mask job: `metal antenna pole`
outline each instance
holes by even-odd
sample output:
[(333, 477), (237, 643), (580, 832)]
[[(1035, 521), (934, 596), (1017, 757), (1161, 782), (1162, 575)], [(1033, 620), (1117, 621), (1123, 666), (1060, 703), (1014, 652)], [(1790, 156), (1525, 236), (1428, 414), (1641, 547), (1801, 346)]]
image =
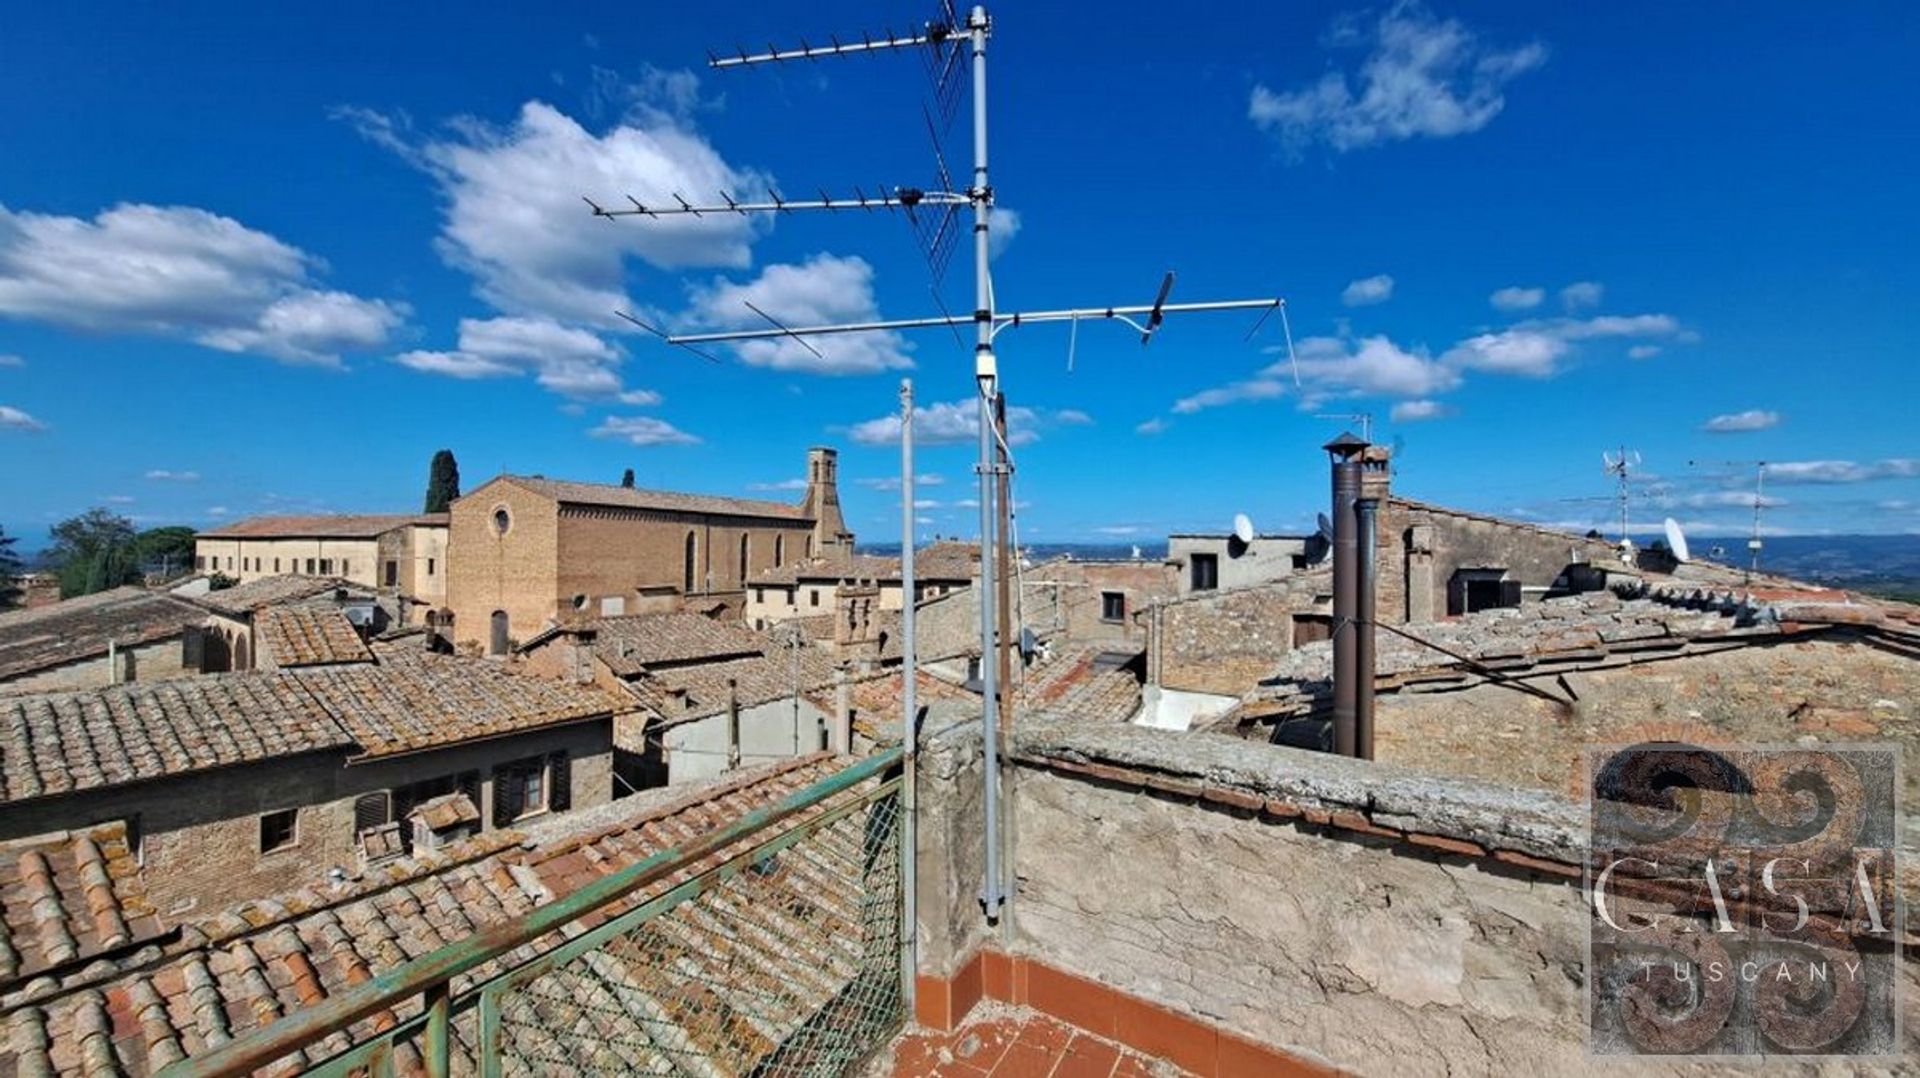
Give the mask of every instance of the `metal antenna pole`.
[(900, 391), (902, 413), (902, 604), (903, 662), (902, 723), (903, 771), (901, 802), (901, 844), (903, 904), (902, 933), (902, 990), (905, 1013), (914, 1014), (917, 986), (917, 801), (916, 778), (917, 756), (917, 681), (915, 535), (915, 482), (912, 429), (914, 408), (912, 380), (903, 378)]
[(979, 898), (989, 919), (997, 916), (1006, 899), (1002, 884), (1000, 818), (1000, 764), (999, 755), (996, 599), (994, 416), (998, 390), (997, 365), (993, 350), (994, 318), (989, 255), (989, 236), (992, 196), (988, 166), (986, 46), (989, 22), (984, 6), (974, 6), (968, 21), (973, 79), (973, 183), (968, 192), (974, 212), (976, 298), (974, 318), (976, 328), (975, 369), (979, 397), (977, 411), (980, 520), (980, 624), (981, 636), (982, 732), (984, 743), (985, 878)]

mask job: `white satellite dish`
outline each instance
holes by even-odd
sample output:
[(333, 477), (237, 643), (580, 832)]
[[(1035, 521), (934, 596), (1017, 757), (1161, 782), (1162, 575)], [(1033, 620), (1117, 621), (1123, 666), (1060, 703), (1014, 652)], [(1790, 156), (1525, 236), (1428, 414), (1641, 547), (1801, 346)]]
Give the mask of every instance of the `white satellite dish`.
[(1332, 522), (1325, 513), (1319, 513), (1316, 518), (1317, 522), (1317, 533), (1330, 543), (1333, 537), (1333, 529)]
[(1243, 544), (1250, 544), (1255, 537), (1253, 525), (1249, 517), (1244, 513), (1239, 513), (1234, 516), (1233, 529), (1233, 536)]
[(1673, 517), (1667, 517), (1664, 523), (1664, 531), (1670, 551), (1677, 562), (1684, 563), (1690, 560), (1690, 554), (1686, 539), (1679, 523)]

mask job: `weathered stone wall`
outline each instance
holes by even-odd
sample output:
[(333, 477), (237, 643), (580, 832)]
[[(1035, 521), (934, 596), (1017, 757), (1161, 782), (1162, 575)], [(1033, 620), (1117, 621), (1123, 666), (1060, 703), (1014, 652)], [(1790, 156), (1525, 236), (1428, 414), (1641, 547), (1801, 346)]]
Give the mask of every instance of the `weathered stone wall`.
[(970, 587), (934, 599), (924, 600), (917, 606), (915, 632), (919, 658), (924, 662), (979, 652), (978, 602), (974, 590)]
[[(357, 871), (358, 859), (353, 807), (359, 795), (477, 769), (482, 775), (482, 829), (492, 830), (492, 769), (497, 765), (558, 751), (568, 751), (572, 810), (607, 803), (612, 792), (610, 722), (599, 721), (351, 765), (337, 752), (312, 753), (206, 772), (0, 806), (0, 841), (113, 820), (132, 820), (141, 839), (144, 874), (156, 907), (164, 913), (213, 908), (321, 882), (331, 867)], [(297, 808), (297, 843), (266, 855), (259, 852), (261, 814)]]
[(1377, 616), (1384, 622), (1399, 624), (1432, 620), (1448, 614), (1448, 584), (1459, 569), (1500, 568), (1529, 588), (1549, 587), (1569, 564), (1613, 557), (1610, 544), (1520, 523), (1464, 513), (1392, 497), (1379, 507), (1377, 529)]
[(1332, 583), (1327, 572), (1314, 572), (1255, 587), (1196, 595), (1160, 606), (1147, 616), (1154, 634), (1149, 653), (1149, 680), (1175, 689), (1235, 696), (1243, 694), (1261, 679), (1271, 675), (1279, 658), (1293, 648), (1294, 614), (1314, 613), (1323, 607)]
[(245, 583), (267, 576), (286, 574), (337, 576), (369, 588), (380, 586), (380, 543), (376, 537), (359, 538), (197, 538), (195, 546), (195, 567), (209, 573), (217, 571)]
[(1192, 557), (1197, 554), (1211, 554), (1216, 558), (1217, 574), (1216, 589), (1235, 589), (1273, 582), (1296, 573), (1296, 560), (1305, 557), (1310, 542), (1306, 537), (1258, 536), (1250, 543), (1241, 544), (1235, 537), (1224, 535), (1172, 535), (1168, 541), (1168, 560), (1172, 565), (1180, 595), (1194, 594), (1192, 583)]
[(983, 755), (975, 705), (953, 702), (930, 704), (922, 724), (917, 786), (916, 879), (918, 883), (917, 939), (919, 972), (925, 976), (952, 978), (990, 936), (977, 897), (984, 872), (983, 815)]
[[(559, 613), (557, 575), (559, 551), (557, 508), (554, 502), (510, 482), (494, 481), (452, 502), (447, 555), (447, 605), (455, 617), (451, 637), (457, 644), (485, 651), (489, 641), (491, 613), (500, 609), (508, 614), (510, 638), (521, 642), (531, 638)], [(491, 520), (496, 510), (505, 508), (511, 521), (506, 535), (498, 534)]]
[(200, 671), (184, 665), (184, 641), (178, 636), (146, 644), (115, 649), (119, 676), (104, 653), (95, 658), (45, 669), (0, 682), (0, 694), (29, 693), (93, 689), (118, 683), (158, 681), (195, 675)]
[[(1136, 649), (1145, 645), (1148, 630), (1140, 617), (1152, 603), (1173, 597), (1177, 589), (1171, 568), (1163, 562), (1057, 559), (1027, 570), (1022, 576), (1023, 596), (1034, 601), (1026, 604), (1027, 622), (1038, 631), (1051, 629), (1067, 641)], [(1105, 593), (1120, 593), (1124, 609), (1118, 619), (1108, 620), (1102, 603)], [(1037, 623), (1036, 612), (1051, 615), (1045, 623)]]
[[(790, 697), (739, 709), (740, 765), (751, 767), (823, 750), (828, 714), (803, 696), (796, 705)], [(671, 785), (706, 780), (725, 774), (729, 769), (729, 718), (725, 712), (667, 726), (660, 734)]]

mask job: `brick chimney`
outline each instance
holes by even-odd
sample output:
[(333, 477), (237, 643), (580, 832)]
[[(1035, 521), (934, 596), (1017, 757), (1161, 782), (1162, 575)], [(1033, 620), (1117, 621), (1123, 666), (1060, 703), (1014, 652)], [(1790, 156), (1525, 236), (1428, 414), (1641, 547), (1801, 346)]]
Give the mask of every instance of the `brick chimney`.
[(813, 547), (815, 555), (828, 557), (850, 555), (854, 550), (854, 534), (845, 527), (837, 490), (837, 451), (829, 447), (813, 447), (808, 452), (807, 488), (800, 507), (814, 520)]

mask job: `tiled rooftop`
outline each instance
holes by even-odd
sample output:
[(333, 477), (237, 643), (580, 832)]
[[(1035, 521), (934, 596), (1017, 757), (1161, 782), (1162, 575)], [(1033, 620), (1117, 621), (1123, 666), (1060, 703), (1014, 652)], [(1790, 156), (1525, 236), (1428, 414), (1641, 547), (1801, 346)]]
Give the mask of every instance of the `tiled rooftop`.
[(204, 621), (207, 613), (195, 604), (170, 595), (129, 586), (36, 608), (0, 613), (0, 679), (104, 655), (110, 640), (124, 647), (166, 639)]
[(726, 710), (730, 691), (740, 707), (747, 707), (792, 695), (796, 688), (803, 694), (833, 684), (837, 675), (835, 659), (818, 648), (804, 647), (790, 651), (782, 650), (763, 655), (651, 671), (629, 683), (637, 696), (669, 722), (702, 717)]
[(446, 526), (449, 519), (447, 513), (433, 514), (328, 514), (265, 516), (249, 518), (199, 534), (198, 538), (219, 539), (260, 538), (372, 538), (396, 528), (410, 525)]
[(512, 673), (490, 660), (431, 654), (409, 647), (383, 648), (378, 663), (317, 668), (284, 676), (297, 680), (334, 717), (366, 755), (379, 756), (610, 715), (627, 708), (625, 701), (592, 687)]
[(579, 627), (594, 630), (594, 653), (617, 676), (630, 677), (652, 667), (709, 659), (761, 654), (769, 648), (769, 639), (737, 621), (717, 619), (696, 613), (676, 612), (598, 618)]
[(1017, 710), (1080, 721), (1107, 722), (1126, 722), (1140, 709), (1141, 681), (1126, 665), (1138, 658), (1138, 653), (1123, 653), (1098, 645), (1056, 645), (1055, 653), (1027, 670), (1015, 691), (1014, 700)]
[(282, 574), (257, 578), (248, 582), (195, 597), (194, 601), (219, 613), (234, 616), (249, 614), (264, 607), (299, 601), (345, 588), (352, 589), (357, 587), (337, 578)]
[[(62, 1075), (122, 1074), (142, 1077), (306, 1007), (434, 950), (516, 917), (817, 781), (839, 765), (821, 754), (763, 769), (596, 829), (530, 847), (517, 832), (496, 832), (444, 850), (393, 862), (339, 888), (313, 888), (252, 903), (182, 928), (182, 938), (159, 959), (122, 969), (97, 968), (69, 977), (57, 990), (3, 1000), (15, 1007), (0, 1045), (0, 1073)], [(725, 884), (772, 918), (845, 917), (808, 909), (821, 899), (784, 874), (743, 873)], [(686, 975), (721, 984), (733, 955), (724, 927), (689, 918), (675, 922), (687, 945), (677, 950)], [(643, 966), (597, 966), (549, 976), (596, 979), (595, 987), (666, 995), (672, 986), (653, 982), (659, 971)], [(523, 947), (455, 980), (457, 992), (557, 941), (551, 938)], [(474, 1071), (475, 1029), (466, 1019), (455, 1023), (455, 1074)], [(413, 1003), (402, 1014), (377, 1013), (352, 1026), (356, 1040), (418, 1012)], [(338, 1032), (307, 1051), (313, 1062), (348, 1043)], [(402, 1045), (397, 1071), (413, 1074), (421, 1065), (416, 1046)], [(665, 882), (614, 904), (609, 911), (626, 910), (670, 885)], [(826, 956), (795, 952), (794, 963), (823, 962)]]
[(153, 941), (162, 934), (160, 922), (148, 900), (140, 868), (129, 848), (125, 824), (116, 822), (76, 831), (34, 837), (0, 845), (0, 995), (52, 970), (74, 968), (108, 954)]
[(293, 674), (255, 673), (211, 676), (152, 683), (136, 683), (86, 691), (0, 697), (0, 803), (180, 774), (314, 750), (349, 747), (353, 740)]
[(255, 613), (254, 626), (259, 652), (266, 664), (286, 668), (373, 661), (373, 654), (342, 609), (304, 606), (268, 606)]
[(638, 489), (619, 486), (553, 480), (537, 477), (508, 475), (500, 479), (564, 503), (659, 510), (675, 512), (771, 518), (800, 522), (812, 520), (799, 505), (768, 501), (708, 495)]
[(901, 561), (897, 558), (855, 554), (846, 556), (822, 556), (769, 568), (751, 577), (750, 584), (792, 585), (799, 581), (898, 581), (901, 576)]

